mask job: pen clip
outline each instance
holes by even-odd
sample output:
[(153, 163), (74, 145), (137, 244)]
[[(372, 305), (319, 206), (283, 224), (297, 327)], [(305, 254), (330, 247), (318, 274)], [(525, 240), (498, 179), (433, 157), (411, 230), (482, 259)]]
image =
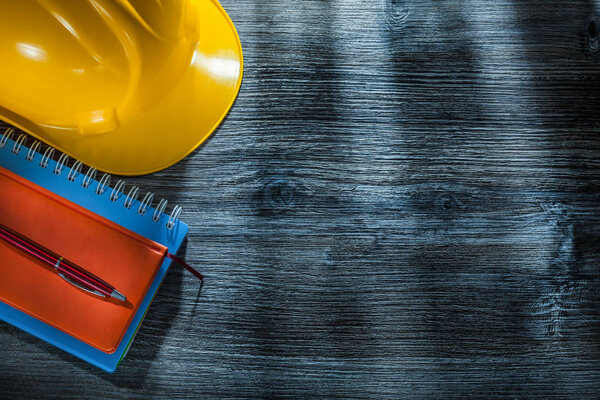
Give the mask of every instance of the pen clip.
[(82, 290), (87, 292), (104, 298), (104, 297), (107, 297), (102, 293), (98, 291), (89, 289), (80, 284), (79, 284), (68, 278), (62, 273), (58, 273), (59, 276), (69, 283), (77, 287)]

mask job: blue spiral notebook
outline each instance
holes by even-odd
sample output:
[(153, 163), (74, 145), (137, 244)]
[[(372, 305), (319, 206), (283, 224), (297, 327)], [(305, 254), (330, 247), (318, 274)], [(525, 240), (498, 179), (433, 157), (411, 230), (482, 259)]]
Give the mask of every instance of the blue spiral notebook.
[[(85, 168), (78, 160), (68, 166), (68, 157), (63, 154), (55, 162), (52, 158), (53, 148), (46, 148), (43, 153), (38, 152), (42, 145), (36, 140), (29, 147), (25, 143), (28, 137), (24, 135), (13, 138), (14, 129), (9, 128), (4, 134), (0, 134), (0, 166), (54, 193), (134, 232), (167, 247), (170, 253), (176, 254), (181, 246), (188, 232), (188, 225), (178, 220), (181, 208), (176, 206), (170, 214), (165, 213), (166, 201), (161, 199), (155, 208), (151, 207), (154, 197), (151, 193), (147, 193), (141, 200), (137, 200), (139, 190), (136, 186), (125, 190), (124, 181), (118, 181), (114, 186), (110, 186), (111, 176), (106, 174), (96, 181), (97, 170)], [(0, 301), (0, 319), (29, 333), (108, 372), (114, 372), (126, 354), (171, 264), (171, 259), (165, 258), (115, 352), (106, 353), (67, 334)], [(144, 214), (135, 212), (144, 209)]]

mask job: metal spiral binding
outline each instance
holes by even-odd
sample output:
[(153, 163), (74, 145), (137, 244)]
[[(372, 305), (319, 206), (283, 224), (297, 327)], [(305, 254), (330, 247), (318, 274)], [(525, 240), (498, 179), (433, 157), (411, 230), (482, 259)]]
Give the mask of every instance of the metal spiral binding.
[(134, 201), (137, 200), (138, 193), (140, 188), (136, 186), (132, 186), (125, 200), (124, 204), (123, 204), (125, 208), (130, 209), (133, 204)]
[(30, 147), (26, 157), (26, 160), (30, 162), (32, 161), (41, 145), (41, 142), (36, 140), (31, 147)]
[(175, 225), (176, 222), (178, 218), (181, 213), (182, 209), (183, 208), (178, 205), (176, 205), (173, 210), (171, 215), (166, 225), (168, 229), (172, 229)]
[(154, 198), (154, 194), (150, 192), (147, 192), (140, 204), (138, 208), (138, 214), (143, 215), (145, 215), (146, 211), (150, 207), (152, 202)]
[[(125, 193), (126, 185), (124, 180), (120, 180), (112, 187), (110, 186), (112, 175), (104, 173), (99, 182), (95, 180), (98, 170), (92, 167), (88, 167), (81, 184), (84, 189), (93, 189), (94, 193), (99, 196), (110, 190), (109, 200), (115, 202)], [(28, 148), (26, 143), (28, 138), (26, 134), (20, 133), (9, 152), (15, 155), (19, 155), (22, 149), (28, 150), (24, 158), (31, 163), (39, 153), (41, 157), (38, 164), (40, 168), (47, 168), (55, 152), (54, 148), (48, 147), (41, 153), (42, 142), (34, 140)], [(83, 172), (84, 165), (80, 160), (75, 160), (70, 168), (68, 166), (70, 158), (65, 153), (61, 153), (52, 172), (60, 176), (65, 168), (69, 171), (66, 178), (71, 182), (75, 182)], [(154, 193), (148, 191), (142, 199), (137, 208), (137, 214), (144, 216), (154, 201)], [(123, 207), (130, 209), (137, 200), (140, 190), (138, 186), (131, 186), (124, 200)], [(168, 203), (166, 199), (161, 199), (155, 209), (151, 217), (152, 221), (159, 222), (166, 209)], [(166, 223), (167, 229), (173, 229), (183, 209), (177, 204), (173, 209)], [(13, 127), (6, 129), (0, 136), (0, 149), (4, 148), (17, 132)], [(95, 181), (96, 185), (92, 185)]]
[(68, 181), (74, 182), (79, 174), (83, 165), (81, 161), (77, 160), (73, 165), (67, 177)]
[(51, 159), (55, 151), (55, 149), (51, 147), (48, 147), (45, 151), (40, 161), (39, 166), (43, 168), (47, 168), (49, 160)]
[(107, 187), (110, 187), (111, 175), (106, 173), (105, 173), (99, 182), (96, 188), (95, 193), (98, 195), (102, 195), (105, 191)]
[(9, 139), (11, 139), (14, 132), (14, 129), (12, 128), (7, 128), (4, 133), (0, 139), (0, 148), (4, 148), (7, 143)]
[(112, 202), (116, 202), (119, 198), (119, 194), (123, 192), (123, 190), (125, 187), (125, 181), (123, 180), (119, 180), (114, 187), (109, 197), (109, 198)]
[(161, 199), (152, 217), (152, 220), (156, 222), (158, 222), (160, 220), (160, 216), (161, 216), (165, 209), (167, 204), (167, 200), (165, 199)]
[(90, 167), (84, 177), (81, 186), (86, 189), (88, 188), (91, 183), (95, 178), (97, 174), (97, 169)]
[(62, 153), (59, 158), (53, 171), (54, 174), (59, 175), (61, 174), (62, 170), (67, 162), (69, 158), (65, 153)]
[(13, 153), (16, 155), (18, 155), (23, 144), (25, 142), (26, 136), (25, 134), (20, 134), (15, 143), (13, 147), (12, 152)]

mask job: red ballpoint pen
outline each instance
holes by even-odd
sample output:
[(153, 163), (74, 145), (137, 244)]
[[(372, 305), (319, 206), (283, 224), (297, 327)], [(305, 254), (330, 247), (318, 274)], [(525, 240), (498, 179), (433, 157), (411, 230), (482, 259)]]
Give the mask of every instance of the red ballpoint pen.
[(68, 282), (85, 291), (103, 297), (110, 297), (125, 302), (126, 297), (109, 284), (89, 272), (86, 271), (72, 262), (64, 258), (5, 226), (0, 223), (0, 238), (14, 247), (19, 249), (44, 264), (53, 268), (57, 273), (61, 277)]

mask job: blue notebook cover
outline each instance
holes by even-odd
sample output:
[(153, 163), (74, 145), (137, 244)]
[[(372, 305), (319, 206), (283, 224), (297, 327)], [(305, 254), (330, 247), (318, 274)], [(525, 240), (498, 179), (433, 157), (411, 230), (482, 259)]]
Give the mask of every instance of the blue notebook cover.
[[(90, 179), (91, 175), (86, 175), (90, 170), (80, 165), (69, 167), (60, 162), (56, 162), (34, 150), (27, 147), (20, 139), (14, 140), (0, 134), (0, 166), (93, 212), (143, 236), (168, 247), (170, 253), (177, 253), (188, 232), (188, 225), (162, 212), (159, 218), (155, 208), (149, 207), (143, 216), (137, 212), (142, 202), (135, 200), (128, 209), (124, 205), (129, 189), (124, 193), (107, 186), (102, 194), (97, 194), (97, 189), (104, 187), (97, 179)], [(114, 372), (120, 362), (127, 352), (142, 321), (171, 264), (171, 260), (166, 257), (117, 349), (113, 354), (107, 354), (0, 301), (0, 319), (9, 323), (108, 372)], [(111, 196), (119, 196), (115, 202), (110, 200)], [(156, 213), (158, 221), (152, 218)], [(53, 172), (60, 169), (59, 175)], [(171, 222), (171, 229), (167, 226)]]

